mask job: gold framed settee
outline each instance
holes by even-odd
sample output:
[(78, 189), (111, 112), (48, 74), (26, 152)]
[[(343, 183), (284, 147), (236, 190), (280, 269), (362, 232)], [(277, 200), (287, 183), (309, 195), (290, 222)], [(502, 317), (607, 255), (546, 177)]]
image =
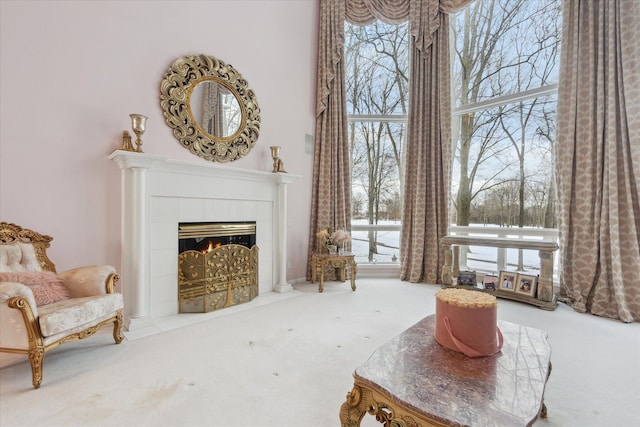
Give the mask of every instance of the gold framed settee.
[[(0, 222), (0, 352), (27, 355), (31, 365), (33, 386), (38, 389), (42, 382), (42, 368), (46, 352), (66, 342), (83, 339), (93, 335), (103, 326), (113, 323), (113, 337), (117, 345), (123, 340), (122, 329), (122, 310), (124, 306), (122, 294), (115, 292), (115, 284), (120, 279), (114, 267), (107, 265), (86, 266), (58, 273), (45, 252), (53, 238), (6, 222)], [(59, 285), (67, 292), (62, 299), (38, 305), (36, 296), (46, 295), (48, 283), (38, 282), (38, 275), (49, 277), (53, 276)], [(20, 279), (26, 276), (36, 276), (31, 282)]]

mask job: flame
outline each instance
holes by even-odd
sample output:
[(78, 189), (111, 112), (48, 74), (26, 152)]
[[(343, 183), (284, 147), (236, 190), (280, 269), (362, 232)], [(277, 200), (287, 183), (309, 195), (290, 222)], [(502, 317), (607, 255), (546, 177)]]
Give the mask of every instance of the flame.
[(215, 243), (210, 240), (209, 239), (208, 246), (206, 249), (202, 250), (203, 255), (204, 254), (208, 253), (217, 248), (223, 245), (219, 242), (215, 242)]

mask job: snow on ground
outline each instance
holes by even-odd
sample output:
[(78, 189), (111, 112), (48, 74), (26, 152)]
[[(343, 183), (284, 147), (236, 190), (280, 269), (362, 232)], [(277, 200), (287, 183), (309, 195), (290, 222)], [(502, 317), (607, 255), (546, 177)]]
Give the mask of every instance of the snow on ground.
[[(399, 262), (400, 255), (400, 231), (377, 231), (377, 253), (373, 254), (373, 263), (386, 263)], [(467, 268), (471, 270), (498, 273), (497, 268), (497, 248), (478, 246), (471, 246), (467, 258), (468, 262)], [(351, 245), (357, 263), (364, 264), (369, 263), (368, 255), (369, 247), (367, 231), (353, 231)], [(524, 270), (530, 274), (539, 274), (539, 258), (537, 250), (523, 250), (523, 256)], [(518, 249), (507, 249), (507, 269), (517, 271), (518, 255)], [(398, 225), (400, 221), (380, 221), (378, 225)], [(367, 220), (353, 220), (352, 224), (367, 225)], [(482, 226), (482, 224), (472, 224), (472, 226)], [(392, 260), (395, 255), (396, 261)]]

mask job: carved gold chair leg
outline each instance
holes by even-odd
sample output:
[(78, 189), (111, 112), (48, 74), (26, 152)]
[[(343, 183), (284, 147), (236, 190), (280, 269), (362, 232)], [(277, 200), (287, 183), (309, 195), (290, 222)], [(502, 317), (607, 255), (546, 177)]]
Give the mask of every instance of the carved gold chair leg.
[(123, 319), (122, 310), (118, 310), (117, 313), (116, 318), (114, 322), (113, 336), (116, 344), (120, 344), (124, 338), (122, 331)]
[(32, 371), (32, 382), (35, 389), (39, 388), (42, 382), (42, 370), (45, 352), (45, 348), (43, 340), (39, 331), (39, 327), (36, 319), (27, 300), (23, 296), (11, 297), (7, 302), (9, 307), (19, 310), (23, 318), (28, 338), (29, 347), (28, 352), (28, 356)]
[(36, 389), (40, 387), (42, 382), (42, 370), (44, 359), (45, 354), (45, 350), (43, 346), (33, 346), (29, 351), (28, 355), (32, 371), (32, 381), (33, 385)]

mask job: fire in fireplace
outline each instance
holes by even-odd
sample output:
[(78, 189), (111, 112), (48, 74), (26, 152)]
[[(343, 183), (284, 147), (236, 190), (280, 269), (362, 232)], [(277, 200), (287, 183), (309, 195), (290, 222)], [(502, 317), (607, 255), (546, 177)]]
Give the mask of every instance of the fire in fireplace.
[(178, 281), (179, 297), (179, 311), (187, 313), (207, 312), (250, 301), (258, 295), (258, 249), (256, 245), (256, 222), (226, 222), (222, 223), (179, 223)]
[(256, 222), (212, 222), (208, 223), (179, 223), (179, 253), (189, 250), (205, 251), (211, 247), (217, 247), (228, 244), (239, 244), (251, 249), (256, 243)]

